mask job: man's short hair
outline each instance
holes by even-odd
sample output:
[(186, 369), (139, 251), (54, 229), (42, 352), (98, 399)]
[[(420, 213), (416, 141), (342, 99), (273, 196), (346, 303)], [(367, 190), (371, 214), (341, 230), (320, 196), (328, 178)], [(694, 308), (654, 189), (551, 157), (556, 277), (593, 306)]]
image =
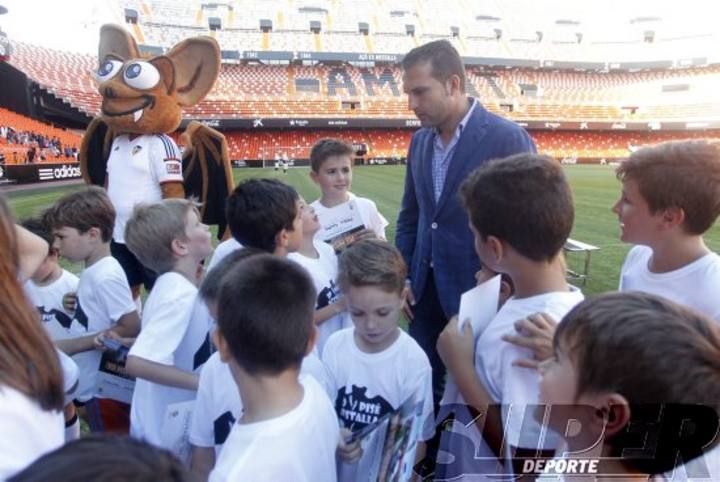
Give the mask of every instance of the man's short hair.
[(640, 193), (647, 203), (652, 214), (671, 208), (681, 208), (685, 215), (684, 228), (690, 234), (701, 235), (710, 228), (720, 214), (720, 145), (703, 140), (667, 142), (639, 149), (617, 168), (617, 177), (622, 180), (630, 179), (637, 183)]
[[(713, 408), (716, 417), (720, 410), (720, 329), (715, 322), (688, 308), (650, 294), (638, 292), (606, 293), (584, 301), (572, 309), (558, 326), (554, 338), (554, 346), (568, 355), (576, 369), (577, 379), (576, 399), (586, 393), (611, 392), (618, 393), (627, 399), (631, 409), (630, 424), (657, 423), (657, 409), (664, 403), (666, 416), (671, 416), (670, 404), (692, 407), (703, 406)], [(667, 430), (662, 430), (668, 440), (658, 439), (655, 457), (644, 460), (630, 460), (626, 463), (641, 472), (653, 474), (667, 472), (675, 466), (678, 447), (677, 433), (669, 434)], [(636, 445), (637, 440), (630, 441), (633, 435), (624, 430), (608, 441), (617, 453), (611, 455), (619, 457), (623, 448)], [(675, 423), (679, 434), (681, 420), (662, 419), (663, 428)]]
[(310, 153), (310, 159), (311, 167), (314, 172), (319, 172), (323, 164), (329, 157), (336, 156), (348, 156), (352, 164), (352, 159), (355, 153), (353, 146), (346, 142), (339, 139), (329, 138), (325, 138), (316, 142), (313, 146)]
[(75, 192), (67, 194), (59, 199), (52, 208), (48, 215), (54, 229), (60, 229), (66, 227), (77, 229), (82, 234), (93, 228), (99, 228), (102, 241), (106, 243), (111, 241), (114, 227), (116, 212), (105, 190), (96, 186), (90, 186)]
[(197, 480), (193, 474), (169, 451), (130, 437), (113, 435), (89, 435), (70, 442), (53, 451), (42, 456), (22, 471), (10, 478), (11, 482), (40, 482), (50, 480), (60, 480), (68, 482), (94, 481), (99, 482), (121, 481), (148, 482), (188, 482)]
[(297, 214), (297, 202), (300, 197), (294, 188), (280, 181), (273, 179), (249, 179), (239, 183), (227, 200), (226, 210), (228, 223), (233, 237), (243, 246), (258, 248), (270, 253), (274, 252), (276, 245), (276, 237), (282, 229), (292, 230), (294, 220)]
[(221, 284), (224, 277), (232, 268), (235, 264), (254, 255), (266, 253), (260, 249), (248, 247), (243, 247), (230, 253), (211, 269), (204, 278), (199, 288), (198, 293), (203, 300), (207, 302), (215, 302), (218, 298)]
[(551, 260), (561, 251), (571, 231), (574, 218), (573, 200), (571, 190), (560, 165), (550, 157), (528, 153), (524, 153), (488, 162), (475, 170), (463, 184), (460, 191), (463, 203), (473, 225), (484, 241), (489, 236), (494, 236), (507, 243), (523, 256), (537, 262)]
[(465, 93), (465, 85), (466, 77), (463, 63), (458, 52), (452, 44), (446, 40), (436, 40), (417, 47), (413, 49), (405, 55), (402, 61), (402, 69), (406, 70), (420, 63), (430, 62), (433, 79), (444, 82), (453, 75), (457, 75), (460, 80), (460, 90)]
[(136, 205), (130, 218), (127, 222), (125, 230), (125, 242), (128, 248), (144, 266), (157, 273), (161, 274), (171, 271), (175, 266), (177, 259), (173, 251), (172, 244), (175, 239), (187, 240), (186, 226), (188, 213), (196, 208), (190, 200), (182, 199), (166, 199), (157, 203)]
[(343, 251), (338, 260), (338, 282), (342, 290), (346, 291), (351, 287), (374, 286), (388, 292), (401, 293), (404, 287), (407, 274), (407, 267), (399, 251), (388, 242), (376, 239), (368, 239), (355, 242)]
[(273, 376), (292, 368), (299, 368), (306, 353), (308, 343), (315, 328), (313, 321), (316, 295), (313, 282), (303, 267), (289, 260), (268, 254), (261, 254), (235, 263), (222, 280), (218, 301), (218, 328), (236, 362), (243, 370), (252, 375)]

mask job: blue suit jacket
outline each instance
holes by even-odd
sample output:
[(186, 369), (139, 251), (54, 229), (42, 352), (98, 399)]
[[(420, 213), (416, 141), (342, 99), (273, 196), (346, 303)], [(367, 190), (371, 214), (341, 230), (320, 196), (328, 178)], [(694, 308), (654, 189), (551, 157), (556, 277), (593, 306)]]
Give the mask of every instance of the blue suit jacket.
[(431, 261), (439, 300), (446, 315), (451, 316), (458, 312), (460, 295), (475, 285), (474, 275), (480, 265), (474, 249), (473, 235), (468, 225), (468, 217), (461, 203), (458, 192), (461, 184), (471, 172), (486, 161), (524, 152), (535, 152), (534, 143), (525, 130), (513, 122), (491, 113), (478, 104), (463, 130), (450, 163), (442, 193), (436, 204), (433, 191), (432, 165), (434, 130), (430, 128), (422, 128), (413, 135), (409, 148), (404, 193), (397, 223), (396, 244), (408, 265), (414, 295), (417, 301), (422, 297)]

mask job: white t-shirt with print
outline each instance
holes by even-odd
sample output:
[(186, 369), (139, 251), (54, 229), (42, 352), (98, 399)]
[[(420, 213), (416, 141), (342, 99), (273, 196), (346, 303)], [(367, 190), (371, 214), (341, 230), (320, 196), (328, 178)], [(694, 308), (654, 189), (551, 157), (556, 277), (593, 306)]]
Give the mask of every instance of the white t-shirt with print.
[[(243, 407), (239, 392), (231, 372), (229, 366), (221, 360), (219, 352), (215, 352), (201, 370), (197, 397), (193, 411), (189, 437), (190, 443), (199, 447), (215, 447), (216, 459), (222, 447), (226, 440), (233, 425), (242, 415)], [(311, 352), (303, 361), (300, 374), (313, 376), (325, 391), (329, 392), (329, 376), (325, 367), (315, 353)]]
[(23, 287), (27, 297), (39, 313), (44, 327), (52, 340), (71, 338), (73, 334), (70, 329), (73, 319), (74, 313), (65, 310), (62, 301), (64, 296), (69, 293), (77, 293), (79, 278), (63, 268), (60, 278), (47, 285), (41, 286), (30, 280), (26, 281)]
[(715, 253), (710, 253), (693, 262), (674, 271), (663, 273), (653, 273), (648, 268), (649, 262), (652, 256), (652, 249), (646, 246), (636, 246), (631, 249), (626, 258), (621, 269), (619, 291), (640, 291), (660, 296), (672, 301), (690, 307), (720, 322), (720, 296), (718, 296), (718, 287), (720, 287), (720, 256)]
[(379, 238), (386, 239), (385, 234), (385, 228), (390, 224), (387, 220), (378, 210), (375, 202), (369, 199), (357, 196), (352, 193), (348, 193), (349, 197), (348, 201), (337, 206), (330, 208), (324, 207), (318, 199), (310, 204), (315, 210), (322, 228), (317, 235), (319, 239), (323, 239), (327, 237), (325, 233), (327, 227), (336, 223), (336, 218), (345, 214), (342, 207), (346, 204), (354, 200), (360, 212), (361, 219), (366, 228), (372, 230)]
[[(401, 330), (398, 338), (391, 346), (379, 353), (367, 353), (360, 350), (354, 338), (355, 328), (348, 328), (337, 332), (330, 337), (325, 346), (322, 357), (330, 376), (336, 411), (343, 425), (352, 431), (357, 431), (376, 421), (384, 415), (398, 408), (412, 396), (423, 406), (421, 418), (422, 426), (420, 439), (425, 442), (434, 436), (434, 426), (431, 367), (427, 356), (414, 339)], [(368, 465), (372, 462), (364, 454), (358, 463), (357, 474), (359, 481), (370, 472)], [(365, 454), (371, 454), (372, 450), (366, 450)]]
[(228, 255), (234, 251), (238, 249), (242, 248), (242, 246), (238, 241), (231, 237), (219, 243), (215, 249), (206, 269), (206, 272), (210, 272), (218, 263)]
[(107, 189), (108, 195), (116, 211), (113, 239), (119, 243), (124, 243), (125, 225), (130, 218), (135, 205), (139, 203), (152, 203), (161, 201), (162, 197), (161, 184), (168, 182), (183, 182), (181, 154), (173, 139), (164, 134), (139, 136), (131, 140), (128, 134), (116, 136), (113, 142), (107, 164)]
[[(543, 428), (534, 418), (528, 406), (539, 404), (539, 375), (537, 371), (515, 366), (512, 363), (519, 359), (533, 357), (529, 350), (503, 341), (501, 336), (514, 332), (514, 322), (537, 312), (547, 313), (558, 321), (585, 297), (577, 288), (572, 287), (570, 292), (554, 292), (520, 299), (510, 298), (501, 308), (477, 340), (475, 352), (475, 369), (483, 385), (494, 402), (502, 405), (503, 428), (505, 433), (505, 458), (509, 455), (510, 447), (537, 449), (541, 435), (544, 434), (543, 448), (553, 450), (561, 445), (559, 437)], [(480, 460), (474, 460), (469, 457), (460, 457), (452, 467), (452, 475), (465, 474), (494, 474), (510, 473), (512, 469), (498, 465), (496, 457), (473, 424), (461, 434), (471, 441)], [(457, 439), (451, 439), (448, 445), (442, 448), (453, 454), (458, 450)], [(486, 479), (468, 477), (464, 480), (493, 480), (492, 476)], [(449, 470), (446, 466), (441, 471)]]
[[(208, 318), (204, 316), (194, 316), (202, 309), (196, 286), (183, 276), (175, 272), (169, 272), (161, 275), (157, 280), (146, 302), (142, 318), (142, 330), (130, 350), (129, 355), (160, 364), (175, 367), (186, 372), (198, 372), (211, 355)], [(168, 405), (195, 399), (196, 391), (172, 387), (137, 378), (131, 406), (131, 435), (159, 446), (163, 446), (163, 424)]]
[(63, 416), (61, 412), (43, 410), (37, 403), (13, 388), (0, 385), (0, 480), (5, 480), (16, 473), (22, 470), (41, 456), (60, 447), (65, 441)]
[[(313, 243), (319, 255), (316, 259), (307, 257), (297, 252), (287, 254), (289, 259), (296, 262), (305, 268), (313, 280), (317, 294), (316, 303), (316, 310), (323, 308), (339, 300), (341, 296), (341, 290), (337, 284), (338, 266), (337, 256), (331, 246), (316, 238)], [(352, 326), (352, 322), (347, 310), (330, 318), (318, 325), (319, 334), (317, 346), (320, 355), (328, 337), (338, 330)]]
[[(77, 291), (77, 304), (74, 317), (68, 338), (73, 338), (95, 334), (113, 327), (122, 316), (137, 309), (131, 293), (127, 278), (119, 262), (111, 256), (106, 256), (87, 268), (81, 273)], [(96, 349), (76, 354), (72, 357), (80, 369), (80, 377), (76, 398), (81, 401), (86, 401), (96, 395), (97, 375), (102, 353)]]
[(238, 481), (269, 482), (285, 481), (302, 482), (336, 482), (336, 451), (339, 440), (339, 426), (331, 402), (322, 388), (313, 377), (301, 376), (300, 381), (304, 391), (302, 400), (299, 405), (284, 415), (269, 420), (248, 424), (235, 423), (217, 461), (215, 468), (210, 475), (210, 482)]

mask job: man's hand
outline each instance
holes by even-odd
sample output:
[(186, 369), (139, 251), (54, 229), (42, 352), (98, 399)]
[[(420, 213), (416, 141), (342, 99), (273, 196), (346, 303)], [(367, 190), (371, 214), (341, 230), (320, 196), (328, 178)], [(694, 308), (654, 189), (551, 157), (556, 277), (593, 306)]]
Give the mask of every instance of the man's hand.
[(537, 369), (541, 362), (553, 356), (553, 337), (558, 323), (551, 317), (544, 313), (535, 313), (527, 318), (516, 321), (515, 326), (516, 334), (511, 334), (503, 335), (502, 339), (507, 342), (514, 344), (518, 346), (530, 349), (533, 353), (533, 359), (520, 359), (513, 362), (514, 366)]
[(340, 428), (340, 439), (337, 450), (338, 455), (340, 459), (347, 463), (354, 463), (359, 460), (363, 453), (360, 440), (357, 440), (351, 443), (346, 443), (352, 434), (352, 433), (348, 428)]
[(461, 334), (459, 330), (459, 322), (457, 316), (453, 316), (438, 337), (437, 346), (438, 353), (449, 372), (455, 376), (465, 370), (472, 370), (474, 373), (474, 338), (470, 321), (466, 320)]
[(412, 290), (410, 281), (407, 279), (405, 288), (407, 291), (407, 295), (403, 304), (403, 311), (409, 323), (413, 321), (414, 317), (412, 310), (412, 306), (414, 306), (416, 301)]

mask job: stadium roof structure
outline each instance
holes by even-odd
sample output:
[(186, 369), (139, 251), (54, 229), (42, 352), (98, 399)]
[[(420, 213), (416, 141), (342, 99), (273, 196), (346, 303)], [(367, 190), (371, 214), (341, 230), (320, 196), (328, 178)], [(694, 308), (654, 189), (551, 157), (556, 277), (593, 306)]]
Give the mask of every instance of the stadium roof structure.
[[(720, 44), (720, 28), (715, 20), (720, 12), (720, 3), (715, 0), (686, 0), (682, 3), (656, 0), (483, 0), (293, 0), (99, 0), (77, 0), (69, 4), (62, 2), (47, 2), (40, 17), (32, 3), (21, 0), (2, 0), (10, 9), (6, 30), (12, 40), (81, 53), (92, 53), (96, 50), (98, 25), (108, 22), (126, 24), (140, 42), (156, 53), (189, 36), (212, 35), (219, 41), (225, 62), (258, 61), (265, 63), (343, 61), (368, 62), (395, 62), (414, 46), (439, 38), (448, 38), (471, 64), (517, 65), (517, 61), (533, 61), (528, 66), (599, 69), (631, 63), (628, 69), (691, 65), (720, 62), (720, 54), (714, 46)], [(641, 64), (661, 61), (666, 64)]]

